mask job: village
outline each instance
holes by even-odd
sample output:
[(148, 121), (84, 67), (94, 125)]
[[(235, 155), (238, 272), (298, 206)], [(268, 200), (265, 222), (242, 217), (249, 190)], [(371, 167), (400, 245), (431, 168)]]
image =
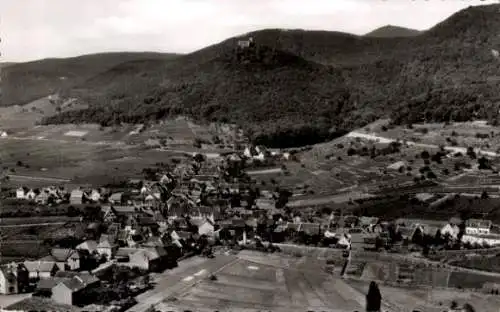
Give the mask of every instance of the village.
[[(46, 254), (37, 258), (24, 255), (16, 262), (4, 257), (0, 272), (0, 295), (33, 294), (13, 306), (36, 304), (49, 307), (53, 305), (76, 306), (86, 311), (123, 311), (133, 307), (137, 302), (134, 297), (155, 288), (155, 276), (171, 269), (191, 257), (217, 258), (223, 250), (255, 250), (265, 252), (285, 252), (286, 246), (311, 246), (328, 248), (343, 256), (339, 266), (345, 266), (340, 275), (351, 275), (349, 268), (360, 252), (397, 254), (409, 259), (426, 257), (430, 259), (469, 250), (492, 250), (500, 244), (500, 230), (490, 220), (453, 218), (448, 221), (420, 220), (402, 218), (391, 220), (368, 215), (353, 215), (343, 209), (339, 211), (322, 207), (308, 209), (287, 206), (292, 194), (288, 189), (261, 185), (247, 174), (247, 169), (265, 161), (276, 164), (294, 157), (292, 153), (271, 152), (262, 147), (248, 146), (243, 150), (211, 159), (201, 154), (194, 153), (189, 161), (172, 164), (161, 164), (157, 167), (144, 169), (144, 179), (131, 179), (125, 183), (88, 188), (82, 187), (67, 189), (61, 186), (37, 188), (21, 187), (2, 192), (8, 201), (36, 206), (36, 211), (18, 219), (25, 220), (46, 209), (54, 211), (55, 207), (61, 207), (67, 217), (59, 227), (74, 226), (83, 229), (59, 240), (52, 240)], [(17, 232), (24, 224), (2, 227), (3, 242), (23, 240)], [(48, 224), (30, 224), (39, 232)], [(420, 194), (421, 202), (433, 197)]]

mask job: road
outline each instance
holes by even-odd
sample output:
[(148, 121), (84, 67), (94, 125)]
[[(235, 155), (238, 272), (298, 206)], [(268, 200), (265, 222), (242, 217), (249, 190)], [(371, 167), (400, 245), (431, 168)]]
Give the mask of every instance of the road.
[[(345, 136), (348, 137), (357, 138), (357, 137), (366, 139), (374, 141), (378, 141), (381, 143), (387, 143), (396, 142), (397, 140), (376, 135), (364, 133), (356, 131), (352, 131)], [(437, 145), (418, 143), (410, 141), (404, 141), (409, 145), (423, 148), (432, 149), (441, 148)], [(463, 154), (467, 152), (467, 147), (444, 146), (444, 149), (455, 153), (459, 152)], [(494, 157), (498, 156), (498, 154), (494, 152), (484, 150), (476, 149), (476, 153)]]
[(272, 168), (268, 169), (256, 170), (249, 171), (246, 173), (250, 175), (254, 175), (269, 174), (278, 173), (282, 172), (282, 169), (280, 168)]
[(177, 297), (196, 285), (211, 274), (215, 274), (223, 269), (240, 260), (235, 256), (219, 255), (212, 259), (197, 257), (186, 259), (180, 262), (178, 267), (172, 270), (165, 271), (157, 277), (155, 288), (135, 297), (139, 303), (127, 310), (130, 312), (144, 312), (153, 305), (155, 305), (170, 297)]

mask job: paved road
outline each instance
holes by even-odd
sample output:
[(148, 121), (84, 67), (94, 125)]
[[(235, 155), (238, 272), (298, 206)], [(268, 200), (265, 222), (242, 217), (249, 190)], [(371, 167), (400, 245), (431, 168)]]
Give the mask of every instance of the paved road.
[(155, 305), (170, 297), (178, 297), (190, 289), (204, 279), (206, 279), (210, 274), (218, 272), (228, 266), (240, 260), (234, 256), (218, 255), (216, 258), (210, 259), (195, 257), (184, 260), (179, 263), (179, 267), (164, 272), (157, 277), (155, 288), (136, 297), (138, 303), (126, 311), (133, 312), (144, 312), (153, 305)]

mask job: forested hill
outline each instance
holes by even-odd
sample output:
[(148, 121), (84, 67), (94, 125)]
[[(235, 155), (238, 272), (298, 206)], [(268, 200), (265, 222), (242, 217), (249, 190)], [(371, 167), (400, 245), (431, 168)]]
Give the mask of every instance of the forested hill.
[(168, 60), (176, 57), (176, 54), (145, 52), (118, 52), (116, 53), (100, 53), (68, 58), (53, 58), (21, 63), (2, 63), (0, 67), (2, 71), (2, 98), (0, 106), (18, 105), (22, 105), (37, 99), (59, 91), (82, 83), (92, 77), (108, 70), (116, 65), (134, 60)]
[[(92, 105), (89, 110), (48, 118), (44, 122), (64, 122), (80, 120), (107, 122), (138, 121), (178, 114), (187, 114), (200, 119), (232, 121), (244, 125), (272, 143), (281, 140), (293, 141), (294, 137), (327, 139), (337, 131), (355, 128), (382, 116), (390, 116), (398, 123), (408, 123), (426, 120), (468, 120), (472, 118), (497, 119), (500, 61), (492, 50), (500, 50), (500, 22), (499, 5), (468, 7), (427, 31), (417, 36), (390, 38), (376, 38), (335, 32), (273, 29), (258, 31), (234, 38), (167, 62), (160, 61), (130, 62), (119, 65), (67, 91), (68, 95), (76, 96)], [(252, 37), (255, 44), (250, 48), (238, 48), (237, 42)]]
[(413, 29), (402, 27), (390, 25), (386, 25), (386, 26), (381, 27), (374, 30), (364, 35), (366, 37), (390, 38), (404, 37), (408, 37), (415, 36), (421, 34), (421, 31)]

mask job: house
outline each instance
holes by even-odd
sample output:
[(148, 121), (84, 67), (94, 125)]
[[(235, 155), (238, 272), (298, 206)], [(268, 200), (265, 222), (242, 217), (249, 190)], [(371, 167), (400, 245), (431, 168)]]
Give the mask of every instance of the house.
[(477, 245), (498, 246), (500, 245), (500, 237), (499, 235), (491, 234), (464, 234), (462, 237), (461, 242), (465, 244)]
[(98, 244), (95, 240), (87, 240), (82, 243), (78, 245), (77, 245), (75, 249), (78, 250), (86, 251), (90, 254), (92, 254), (95, 252), (97, 252), (97, 248)]
[(26, 193), (25, 198), (25, 199), (29, 200), (33, 200), (35, 199), (37, 195), (35, 191), (32, 189), (31, 189)]
[(110, 203), (115, 204), (122, 204), (123, 202), (124, 196), (123, 198), (123, 193), (119, 192), (121, 193), (113, 193), (108, 199)]
[(0, 133), (0, 137), (7, 137), (8, 135), (6, 131), (1, 131)]
[(345, 233), (340, 235), (339, 234), (338, 239), (337, 244), (336, 244), (338, 248), (349, 249), (351, 249), (351, 238), (350, 234)]
[(190, 221), (192, 225), (196, 226), (198, 229), (198, 234), (200, 235), (204, 235), (212, 237), (214, 235), (215, 229), (215, 225), (213, 221), (207, 218), (192, 218)]
[(162, 268), (161, 263), (162, 261), (160, 253), (157, 250), (161, 248), (141, 248), (129, 255), (129, 262), (131, 266), (139, 268), (145, 270), (155, 272), (161, 271)]
[(99, 191), (95, 189), (93, 189), (90, 194), (89, 197), (89, 199), (93, 202), (97, 202), (101, 199), (101, 195)]
[(87, 304), (90, 302), (84, 302), (85, 298), (85, 291), (91, 288), (99, 285), (100, 281), (98, 278), (90, 274), (79, 274), (70, 279), (65, 279), (61, 281), (55, 286), (52, 289), (52, 298), (55, 302), (63, 304), (72, 305), (76, 305)]
[(61, 271), (72, 270), (78, 270), (81, 265), (81, 254), (77, 250), (64, 248), (52, 248), (50, 257), (55, 261)]
[(58, 284), (64, 280), (69, 279), (66, 277), (61, 277), (56, 276), (46, 279), (42, 279), (37, 282), (34, 294), (34, 296), (50, 298), (52, 295), (52, 289)]
[(132, 205), (113, 205), (112, 207), (114, 212), (117, 217), (120, 216), (127, 216), (134, 215), (138, 213), (138, 208)]
[(75, 205), (81, 205), (83, 202), (84, 193), (83, 191), (79, 189), (74, 189), (70, 194), (70, 204)]
[(456, 239), (457, 239), (460, 232), (460, 230), (458, 226), (453, 224), (447, 223), (446, 225), (442, 227), (440, 231), (443, 236), (449, 235), (451, 238)]
[(112, 206), (108, 205), (106, 205), (101, 207), (101, 212), (104, 222), (111, 223), (117, 220), (117, 216), (115, 209)]
[(101, 256), (105, 256), (107, 260), (109, 260), (113, 258), (118, 248), (117, 244), (115, 243), (113, 239), (109, 239), (107, 235), (102, 235), (99, 243), (97, 246), (97, 251)]
[(321, 224), (317, 223), (308, 223), (302, 222), (304, 223), (300, 223), (298, 227), (297, 232), (306, 234), (307, 235), (321, 235)]
[(19, 199), (25, 199), (28, 192), (29, 191), (28, 188), (24, 187), (19, 187), (16, 191), (16, 198)]
[(51, 277), (55, 275), (55, 273), (60, 270), (55, 261), (44, 261), (39, 260), (35, 261), (24, 261), (24, 265), (28, 271), (30, 279), (46, 279)]
[(239, 41), (237, 43), (238, 47), (243, 48), (249, 48), (253, 43), (253, 38), (251, 37), (247, 40), (237, 40)]
[(465, 233), (468, 234), (490, 234), (491, 224), (492, 226), (492, 221), (488, 220), (470, 219), (469, 218), (466, 222), (465, 227)]
[(374, 217), (369, 217), (363, 216), (359, 218), (359, 225), (364, 228), (372, 230), (371, 229), (378, 223), (379, 219), (380, 218)]
[(406, 163), (403, 161), (398, 161), (388, 166), (387, 169), (391, 170), (395, 170), (398, 171), (404, 169), (406, 167)]
[(0, 265), (0, 294), (8, 295), (9, 294), (18, 294), (17, 266), (15, 263)]
[(50, 196), (48, 192), (44, 191), (43, 191), (35, 197), (35, 201), (36, 203), (44, 205), (48, 203), (49, 199)]
[(255, 204), (259, 209), (270, 210), (275, 208), (275, 203), (274, 199), (261, 198), (257, 198), (259, 199), (256, 199)]

